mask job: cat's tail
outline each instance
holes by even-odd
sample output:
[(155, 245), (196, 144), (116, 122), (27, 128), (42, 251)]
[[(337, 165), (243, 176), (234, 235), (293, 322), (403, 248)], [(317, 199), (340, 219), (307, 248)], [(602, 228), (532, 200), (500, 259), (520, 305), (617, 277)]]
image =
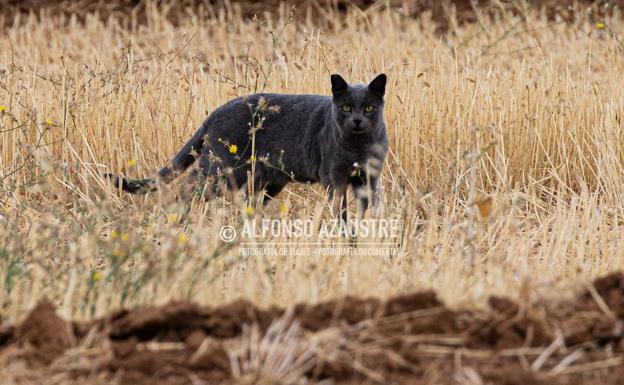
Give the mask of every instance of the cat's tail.
[(104, 174), (103, 177), (109, 180), (115, 188), (119, 188), (123, 191), (134, 194), (144, 194), (148, 192), (156, 190), (159, 183), (168, 184), (178, 177), (184, 171), (193, 164), (201, 152), (204, 146), (204, 140), (207, 129), (207, 122), (204, 123), (193, 136), (178, 152), (173, 158), (168, 166), (162, 167), (154, 178), (147, 178), (143, 179), (129, 180), (121, 176), (109, 173)]

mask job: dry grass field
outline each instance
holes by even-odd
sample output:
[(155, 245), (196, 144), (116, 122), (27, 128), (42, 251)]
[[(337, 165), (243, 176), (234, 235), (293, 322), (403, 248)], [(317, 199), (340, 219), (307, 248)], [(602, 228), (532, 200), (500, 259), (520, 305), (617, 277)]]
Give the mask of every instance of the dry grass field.
[[(417, 20), (379, 7), (313, 18), (302, 11), (292, 20), (285, 5), (279, 13), (259, 15), (256, 21), (242, 18), (235, 11), (188, 15), (173, 26), (166, 18), (166, 10), (149, 8), (146, 25), (86, 15), (82, 24), (72, 17), (24, 17), (4, 30), (0, 43), (0, 310), (3, 321), (17, 321), (43, 297), (49, 298), (62, 316), (83, 320), (119, 308), (184, 299), (215, 306), (243, 296), (262, 306), (322, 301), (346, 294), (384, 298), (421, 289), (433, 289), (450, 305), (483, 304), (491, 293), (529, 300), (569, 293), (577, 284), (624, 267), (624, 238), (620, 232), (624, 215), (623, 130), (624, 107), (622, 26), (618, 14), (597, 24), (581, 14), (573, 24), (550, 20), (536, 11), (458, 26), (442, 37), (425, 15)], [(238, 195), (206, 201), (178, 198), (185, 179), (148, 196), (121, 195), (99, 176), (106, 171), (144, 177), (166, 163), (213, 109), (234, 97), (259, 91), (330, 94), (329, 74), (336, 72), (353, 82), (365, 82), (381, 71), (389, 75), (385, 108), (391, 148), (384, 168), (381, 204), (374, 217), (400, 219), (404, 225), (397, 255), (335, 256), (327, 254), (243, 256), (239, 244), (220, 241), (219, 228), (226, 223), (239, 229), (248, 218), (303, 218), (317, 221), (329, 215), (324, 192), (316, 186), (292, 185), (267, 207)], [(280, 242), (298, 246), (298, 238), (262, 239), (262, 245)]]
[[(474, 23), (459, 23), (451, 11), (443, 34), (427, 12), (413, 18), (378, 1), (366, 10), (288, 9), (247, 18), (236, 5), (208, 10), (175, 9), (147, 2), (146, 13), (106, 18), (96, 14), (0, 15), (0, 170), (0, 382), (10, 384), (289, 384), (328, 383), (509, 384), (617, 384), (624, 375), (624, 274), (595, 278), (624, 269), (624, 130), (624, 31), (619, 10), (602, 19), (580, 11), (565, 21), (539, 10), (502, 11), (492, 18), (476, 9)], [(318, 185), (291, 185), (266, 206), (241, 192), (205, 201), (190, 193), (185, 177), (148, 195), (123, 195), (100, 176), (108, 171), (132, 177), (149, 176), (172, 157), (212, 110), (236, 96), (259, 92), (331, 94), (330, 74), (339, 73), (352, 82), (367, 82), (382, 71), (388, 75), (385, 110), (390, 146), (382, 177), (380, 205), (367, 219), (395, 219), (402, 224), (399, 237), (309, 238), (270, 235), (224, 242), (221, 227), (230, 226), (240, 234), (245, 225), (265, 219), (308, 220), (317, 225), (331, 216), (325, 193)], [(250, 255), (247, 251), (279, 247), (285, 251)], [(389, 256), (369, 245), (376, 244), (397, 251)]]

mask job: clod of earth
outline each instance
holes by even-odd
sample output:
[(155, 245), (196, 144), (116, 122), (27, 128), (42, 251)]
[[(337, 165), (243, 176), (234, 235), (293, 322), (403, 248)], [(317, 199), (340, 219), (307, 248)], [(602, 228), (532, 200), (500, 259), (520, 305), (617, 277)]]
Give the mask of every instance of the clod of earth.
[(314, 305), (301, 304), (289, 309), (273, 308), (261, 309), (243, 300), (217, 308), (204, 307), (188, 302), (174, 302), (161, 307), (150, 306), (133, 310), (123, 310), (90, 322), (70, 323), (57, 316), (52, 302), (43, 299), (19, 326), (0, 326), (0, 376), (14, 383), (100, 384), (115, 381), (126, 384), (184, 384), (191, 382), (240, 384), (245, 383), (279, 384), (312, 383), (328, 380), (338, 383), (406, 383), (415, 384), (452, 383), (530, 384), (618, 384), (624, 373), (624, 274), (618, 273), (597, 280), (573, 301), (540, 303), (528, 306), (500, 297), (491, 297), (488, 311), (470, 309), (452, 310), (443, 305), (432, 291), (396, 297), (386, 301), (348, 297)]

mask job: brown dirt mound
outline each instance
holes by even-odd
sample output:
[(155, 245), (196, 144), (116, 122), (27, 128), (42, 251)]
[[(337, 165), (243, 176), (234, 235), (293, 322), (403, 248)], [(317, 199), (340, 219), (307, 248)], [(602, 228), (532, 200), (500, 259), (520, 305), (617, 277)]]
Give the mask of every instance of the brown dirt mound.
[(275, 308), (261, 309), (246, 301), (239, 301), (218, 308), (204, 307), (188, 302), (175, 302), (165, 305), (118, 311), (106, 317), (85, 323), (69, 323), (57, 316), (51, 303), (44, 299), (19, 326), (0, 326), (0, 377), (14, 383), (102, 384), (108, 383), (149, 384), (225, 383), (230, 384), (298, 384), (322, 382), (345, 384), (367, 383), (426, 384), (620, 384), (624, 371), (624, 274), (618, 273), (597, 280), (573, 301), (535, 304), (516, 303), (506, 298), (491, 297), (488, 311), (447, 309), (431, 291), (401, 296), (385, 301), (350, 297), (313, 305), (301, 304), (288, 309)]
[(65, 352), (72, 344), (71, 328), (67, 323), (56, 314), (54, 305), (48, 300), (44, 298), (31, 312), (22, 324), (18, 327), (14, 329), (14, 337), (17, 342), (26, 346), (29, 353), (25, 356), (35, 362), (39, 362), (43, 364), (49, 364), (57, 357)]

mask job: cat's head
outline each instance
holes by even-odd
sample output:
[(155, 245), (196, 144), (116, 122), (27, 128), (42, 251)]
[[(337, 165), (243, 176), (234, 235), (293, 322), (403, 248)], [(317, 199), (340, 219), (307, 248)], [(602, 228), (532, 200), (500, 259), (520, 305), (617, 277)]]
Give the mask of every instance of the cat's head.
[(383, 121), (383, 117), (384, 95), (387, 78), (385, 74), (380, 74), (367, 85), (361, 84), (348, 84), (340, 75), (334, 74), (331, 77), (334, 117), (338, 126), (345, 135), (357, 135), (374, 132), (380, 128)]

